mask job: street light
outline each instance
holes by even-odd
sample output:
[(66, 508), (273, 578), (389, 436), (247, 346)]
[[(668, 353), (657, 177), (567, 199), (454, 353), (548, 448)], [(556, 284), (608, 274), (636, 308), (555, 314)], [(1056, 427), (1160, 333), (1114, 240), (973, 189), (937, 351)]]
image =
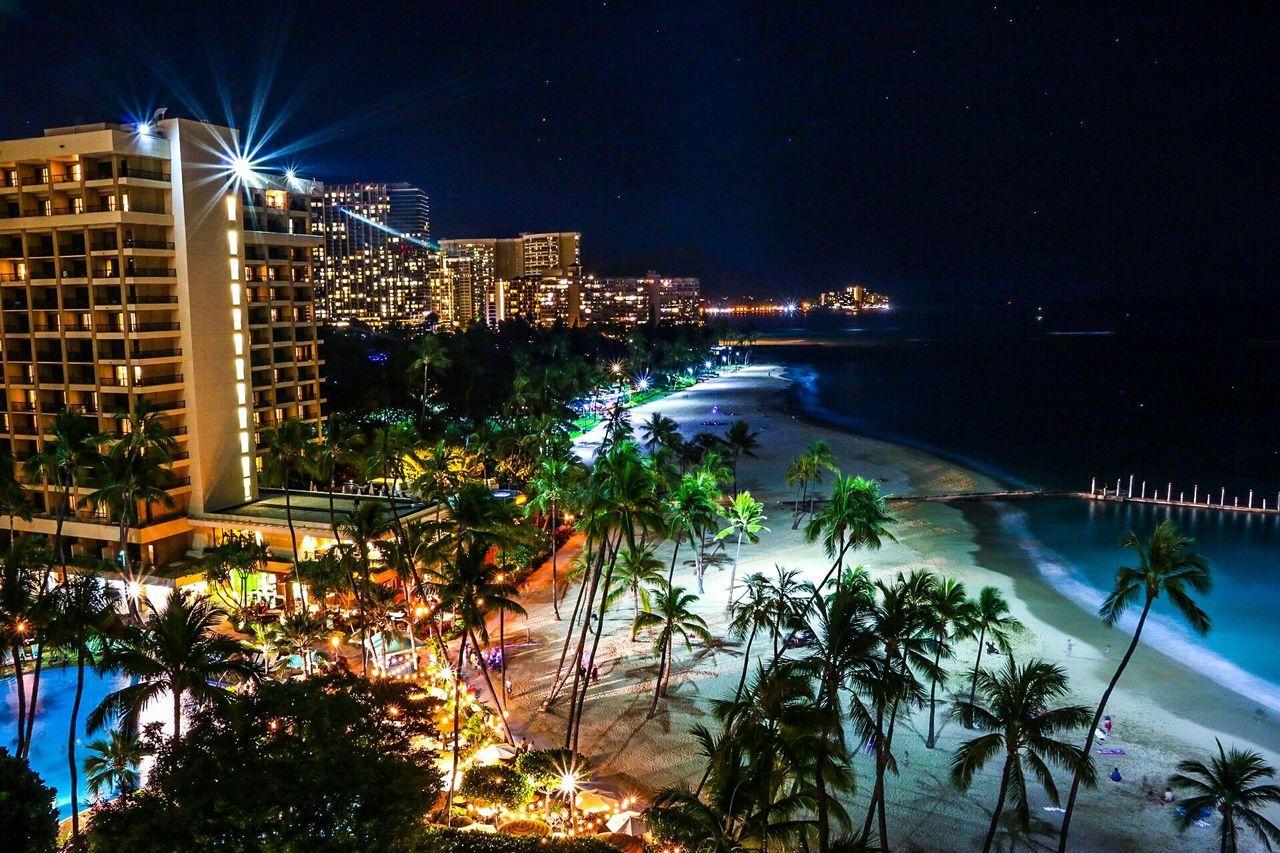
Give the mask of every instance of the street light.
[(573, 771), (565, 772), (561, 777), (559, 787), (561, 792), (565, 795), (569, 805), (569, 815), (570, 831), (573, 833), (575, 821), (575, 794), (578, 785), (578, 781)]

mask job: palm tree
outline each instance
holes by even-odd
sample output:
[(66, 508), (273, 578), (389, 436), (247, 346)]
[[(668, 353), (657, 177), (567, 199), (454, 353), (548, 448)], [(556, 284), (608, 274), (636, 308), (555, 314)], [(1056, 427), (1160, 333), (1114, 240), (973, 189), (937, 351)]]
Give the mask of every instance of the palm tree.
[(313, 658), (325, 658), (324, 654), (313, 651), (316, 646), (324, 643), (327, 631), (324, 619), (321, 615), (298, 611), (286, 615), (279, 623), (278, 643), (282, 650), (291, 655), (297, 655), (301, 658), (304, 675), (310, 676), (313, 671)]
[(716, 535), (716, 539), (723, 539), (730, 535), (736, 534), (736, 545), (726, 607), (732, 603), (737, 571), (742, 543), (744, 536), (753, 544), (759, 542), (759, 532), (770, 532), (762, 523), (768, 519), (763, 512), (763, 504), (753, 498), (749, 490), (736, 495), (727, 509), (723, 512), (723, 516), (728, 525)]
[(125, 795), (137, 790), (141, 780), (139, 769), (141, 762), (151, 752), (140, 739), (136, 730), (124, 726), (111, 729), (108, 739), (97, 739), (87, 745), (90, 755), (83, 761), (87, 784), (94, 799), (101, 800), (104, 795), (120, 794)]
[(782, 653), (784, 638), (793, 631), (804, 626), (804, 618), (817, 596), (811, 586), (799, 580), (801, 571), (775, 565), (775, 573), (773, 577), (762, 576), (762, 595), (766, 606), (770, 608), (773, 615), (769, 625), (775, 660)]
[(337, 487), (337, 477), (342, 466), (354, 466), (359, 458), (359, 447), (362, 437), (358, 429), (345, 418), (331, 414), (325, 421), (318, 441), (311, 446), (307, 462), (308, 474), (327, 485), (330, 525), (337, 539), (338, 520), (335, 515), (335, 494)]
[(755, 458), (755, 452), (760, 446), (758, 432), (752, 431), (747, 421), (740, 419), (731, 424), (726, 434), (724, 441), (731, 460), (733, 483), (733, 493), (736, 498), (738, 492), (738, 463), (743, 456)]
[(249, 646), (214, 630), (223, 615), (206, 597), (197, 598), (180, 590), (173, 592), (162, 607), (149, 613), (142, 624), (129, 626), (119, 640), (109, 645), (100, 664), (101, 669), (117, 669), (134, 679), (133, 683), (108, 695), (87, 718), (90, 731), (102, 730), (109, 718), (117, 718), (129, 726), (135, 726), (142, 710), (153, 701), (167, 693), (173, 698), (174, 740), (181, 736), (182, 702), (189, 695), (196, 703), (225, 707), (230, 703), (232, 694), (217, 682), (233, 679), (255, 681), (261, 678), (262, 670), (248, 658)]
[[(970, 605), (966, 598), (963, 584), (949, 578), (941, 578), (934, 586), (925, 611), (925, 629), (931, 636), (935, 651), (934, 658), (934, 668), (939, 675), (943, 675), (940, 663), (944, 657), (949, 659), (953, 653), (952, 641), (965, 631), (972, 620)], [(936, 711), (936, 692), (940, 679), (935, 677), (930, 684), (929, 713), (929, 729), (925, 747), (932, 749), (936, 743), (935, 723)]]
[(630, 591), (633, 604), (633, 623), (632, 640), (636, 641), (638, 636), (634, 628), (635, 619), (639, 617), (642, 608), (647, 611), (652, 607), (650, 589), (659, 586), (665, 579), (662, 570), (665, 564), (654, 555), (654, 545), (634, 550), (628, 548), (619, 555), (615, 572), (616, 583), (608, 595), (610, 605)]
[(675, 567), (682, 542), (687, 538), (694, 550), (695, 572), (700, 593), (702, 591), (703, 571), (701, 556), (703, 536), (714, 522), (718, 511), (715, 502), (720, 495), (713, 475), (704, 468), (685, 474), (667, 502), (668, 530), (674, 535), (674, 547), (668, 574), (668, 584), (673, 581)]
[(535, 475), (528, 483), (528, 489), (534, 494), (525, 507), (527, 513), (547, 513), (549, 521), (548, 527), (552, 569), (552, 598), (553, 610), (556, 620), (560, 620), (558, 592), (557, 533), (559, 525), (559, 511), (569, 492), (572, 463), (567, 460), (550, 457), (541, 460)]
[(1089, 708), (1077, 704), (1044, 710), (1068, 693), (1067, 675), (1060, 667), (1037, 659), (1019, 667), (1009, 654), (1002, 672), (983, 671), (979, 677), (981, 691), (988, 707), (965, 701), (956, 702), (957, 711), (968, 724), (976, 723), (984, 733), (961, 745), (952, 759), (950, 781), (960, 791), (968, 791), (977, 772), (1003, 752), (1004, 759), (998, 796), (982, 851), (990, 851), (1007, 798), (1011, 798), (1016, 823), (1024, 832), (1029, 830), (1030, 822), (1026, 772), (1028, 767), (1052, 804), (1057, 805), (1059, 798), (1049, 764), (1074, 772), (1077, 778), (1093, 785), (1095, 774), (1089, 752), (1055, 737), (1089, 724)]
[(416, 345), (415, 358), (410, 367), (411, 371), (415, 373), (421, 370), (422, 382), (422, 417), (426, 419), (427, 409), (427, 402), (430, 395), (429, 384), (429, 373), (433, 370), (439, 371), (450, 367), (452, 363), (442, 339), (438, 334), (428, 333), (419, 338)]
[(1217, 810), (1222, 816), (1220, 831), (1220, 853), (1234, 853), (1238, 848), (1238, 822), (1251, 829), (1268, 851), (1280, 842), (1280, 828), (1260, 813), (1261, 807), (1280, 803), (1280, 786), (1268, 783), (1259, 784), (1262, 780), (1275, 778), (1276, 772), (1257, 752), (1232, 747), (1228, 753), (1219, 740), (1215, 739), (1219, 753), (1207, 763), (1191, 759), (1181, 761), (1170, 781), (1170, 786), (1188, 789), (1194, 793), (1181, 799), (1182, 809), (1173, 817), (1179, 830), (1183, 831), (1208, 810)]
[[(1211, 621), (1192, 597), (1192, 593), (1207, 594), (1212, 585), (1209, 565), (1204, 557), (1194, 551), (1194, 540), (1182, 534), (1172, 521), (1163, 521), (1144, 544), (1132, 531), (1123, 538), (1121, 546), (1134, 549), (1138, 555), (1137, 568), (1122, 567), (1117, 570), (1115, 584), (1098, 611), (1105, 624), (1112, 626), (1135, 604), (1141, 599), (1142, 609), (1129, 645), (1099, 702), (1091, 725), (1086, 733), (1085, 752), (1091, 754), (1095, 734), (1111, 694), (1137, 648), (1146, 619), (1155, 600), (1164, 594), (1193, 630), (1202, 637), (1211, 629)], [(1069, 829), (1081, 780), (1078, 775), (1073, 782), (1064, 815), (1059, 843), (1059, 853), (1065, 853)]]
[(970, 703), (975, 702), (979, 669), (988, 636), (992, 638), (995, 644), (1006, 653), (1010, 653), (1011, 636), (1024, 630), (1023, 624), (1010, 614), (1009, 606), (999, 589), (993, 586), (986, 586), (980, 592), (978, 598), (969, 602), (969, 619), (965, 631), (969, 635), (978, 634), (978, 646), (971, 684)]
[(642, 425), (642, 443), (646, 451), (651, 455), (662, 449), (674, 450), (682, 440), (678, 422), (655, 411), (653, 416)]
[(48, 434), (40, 438), (40, 451), (23, 461), (24, 472), (29, 480), (41, 480), (60, 491), (55, 507), (55, 531), (53, 543), (54, 557), (64, 576), (66, 568), (66, 556), (62, 540), (62, 532), (67, 510), (74, 511), (73, 495), (90, 470), (95, 466), (99, 455), (96, 447), (93, 426), (86, 417), (65, 408), (55, 416)]
[(728, 614), (729, 621), (726, 632), (731, 639), (739, 641), (745, 640), (743, 651), (743, 666), (739, 682), (734, 694), (734, 702), (739, 699), (745, 684), (751, 658), (751, 652), (756, 636), (761, 629), (776, 635), (778, 631), (775, 605), (768, 595), (768, 581), (762, 573), (755, 573), (744, 580), (744, 594), (736, 600), (730, 602)]
[[(0, 565), (0, 633), (14, 663), (18, 711), (17, 742), (16, 757), (23, 758), (28, 755), (39, 705), (38, 701), (46, 628), (53, 615), (54, 598), (48, 591), (48, 579), (53, 561), (43, 537), (23, 537), (11, 543)], [(30, 641), (35, 641), (36, 658), (31, 679), (25, 676), (23, 670), (23, 653)]]
[(832, 567), (817, 588), (821, 589), (832, 576), (840, 577), (843, 571), (844, 558), (849, 551), (858, 548), (879, 549), (884, 539), (895, 541), (887, 526), (894, 519), (887, 509), (876, 483), (860, 477), (847, 477), (837, 473), (830, 499), (820, 513), (812, 516), (805, 529), (805, 537), (810, 542), (821, 539), (828, 558), (833, 559)]
[(25, 490), (17, 476), (14, 458), (7, 447), (0, 447), (0, 513), (7, 516), (9, 520), (9, 543), (12, 544), (14, 537), (14, 517), (27, 521), (32, 517), (31, 506)]
[(789, 487), (799, 489), (799, 494), (795, 503), (793, 514), (793, 530), (798, 528), (803, 506), (807, 500), (809, 513), (812, 514), (814, 497), (810, 490), (810, 486), (821, 483), (824, 471), (838, 472), (834, 454), (826, 441), (817, 440), (790, 462), (786, 474), (786, 482)]
[[(141, 525), (140, 505), (144, 507), (145, 516), (149, 519), (152, 505), (157, 503), (169, 509), (177, 504), (167, 490), (175, 479), (166, 466), (172, 460), (169, 451), (159, 444), (150, 444), (144, 436), (136, 435), (131, 428), (110, 444), (107, 453), (100, 458), (94, 478), (96, 487), (84, 500), (92, 506), (106, 508), (117, 523), (119, 568), (124, 578), (129, 594), (125, 596), (127, 608), (134, 622), (140, 618), (136, 588), (136, 577), (128, 550), (128, 531)], [(151, 428), (159, 414), (151, 412), (145, 420), (136, 418), (129, 421), (137, 428)]]
[[(313, 455), (311, 445), (315, 435), (314, 427), (308, 422), (295, 418), (288, 418), (275, 427), (264, 430), (261, 437), (265, 450), (262, 459), (262, 477), (265, 484), (284, 489), (287, 525), (290, 533), (293, 563), (295, 574), (299, 559), (296, 531), (293, 518), (290, 484), (294, 478), (308, 471), (312, 464)], [(303, 606), (306, 602), (305, 588), (300, 584)]]
[(73, 847), (79, 847), (80, 829), (76, 752), (80, 708), (83, 692), (86, 663), (94, 664), (104, 644), (105, 638), (111, 634), (117, 622), (116, 596), (99, 577), (86, 574), (72, 574), (58, 589), (55, 635), (59, 644), (75, 654), (77, 678), (68, 731), (68, 755), (72, 812), (72, 833)]
[(656, 714), (659, 698), (665, 695), (669, 684), (674, 644), (677, 639), (683, 640), (687, 649), (691, 651), (694, 637), (706, 645), (711, 645), (712, 637), (704, 619), (693, 612), (691, 608), (698, 600), (697, 596), (678, 586), (670, 587), (663, 584), (660, 588), (653, 590), (653, 610), (639, 614), (635, 620), (635, 629), (655, 628), (658, 632), (654, 642), (654, 652), (659, 660), (653, 700), (647, 718), (652, 719)]

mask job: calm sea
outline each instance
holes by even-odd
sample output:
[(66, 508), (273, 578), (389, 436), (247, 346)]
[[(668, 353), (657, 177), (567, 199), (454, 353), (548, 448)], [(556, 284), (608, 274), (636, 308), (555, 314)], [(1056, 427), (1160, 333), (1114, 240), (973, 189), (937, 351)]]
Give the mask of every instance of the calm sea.
[[(757, 357), (786, 364), (797, 381), (794, 401), (812, 416), (837, 426), (922, 448), (1014, 484), (1084, 491), (1093, 477), (1113, 485), (1119, 477), (1163, 492), (1236, 495), (1274, 506), (1280, 486), (1280, 336), (1268, 336), (1267, 316), (1239, 312), (1227, 317), (1211, 306), (1113, 309), (999, 303), (983, 306), (895, 310), (852, 318), (772, 319), (757, 324), (763, 342)], [(1165, 611), (1150, 639), (1177, 656), (1191, 656), (1237, 690), (1280, 711), (1280, 658), (1272, 653), (1280, 630), (1268, 605), (1280, 585), (1280, 521), (1273, 518), (1056, 500), (1008, 505), (1002, 521), (1049, 581), (1088, 611), (1095, 609), (1119, 565), (1130, 561), (1118, 541), (1127, 530), (1148, 531), (1164, 517), (1174, 517), (1195, 539), (1212, 564), (1217, 584), (1205, 604), (1216, 624), (1208, 639), (1194, 638)]]

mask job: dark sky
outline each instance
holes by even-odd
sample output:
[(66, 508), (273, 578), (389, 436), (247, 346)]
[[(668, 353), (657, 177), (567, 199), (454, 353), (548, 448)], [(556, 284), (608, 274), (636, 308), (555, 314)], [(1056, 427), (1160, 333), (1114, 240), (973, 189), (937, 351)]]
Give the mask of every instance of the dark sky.
[(431, 193), (435, 237), (581, 229), (589, 271), (702, 275), (711, 291), (805, 293), (858, 280), (896, 296), (960, 292), (977, 296), (1149, 298), (1169, 293), (1256, 297), (1273, 290), (1278, 241), (1277, 74), (1280, 29), (1272, 4), (1107, 3), (658, 3), (296, 3), (91, 3), (0, 0), (7, 82), (0, 90), (0, 132), (14, 137), (75, 120), (117, 120), (154, 106), (225, 122), (227, 102), (242, 128), (256, 103), (264, 103), (263, 124), (283, 120), (268, 148), (312, 141), (286, 158), (319, 179), (411, 180)]

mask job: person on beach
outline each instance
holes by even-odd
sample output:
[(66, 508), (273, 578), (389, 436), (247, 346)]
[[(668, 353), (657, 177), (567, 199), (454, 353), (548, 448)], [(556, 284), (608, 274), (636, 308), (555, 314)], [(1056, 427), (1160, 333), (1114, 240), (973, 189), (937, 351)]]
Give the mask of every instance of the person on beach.
[(1073, 646), (1073, 642), (1071, 638), (1068, 638), (1066, 642), (1066, 655), (1071, 657)]
[(1111, 653), (1111, 645), (1107, 644), (1104, 652), (1105, 656), (1109, 657)]
[(1104, 716), (1103, 725), (1105, 731), (1108, 736), (1110, 736), (1112, 731), (1112, 719), (1109, 715)]
[(1145, 798), (1148, 802), (1155, 801), (1156, 797), (1152, 789), (1148, 789), (1146, 793)]
[(1173, 793), (1170, 787), (1166, 787), (1166, 789), (1162, 797), (1162, 802), (1165, 804), (1169, 804), (1173, 803), (1175, 798)]
[(1122, 781), (1122, 777), (1118, 767), (1115, 767), (1111, 773), (1110, 777), (1112, 781), (1118, 783)]

